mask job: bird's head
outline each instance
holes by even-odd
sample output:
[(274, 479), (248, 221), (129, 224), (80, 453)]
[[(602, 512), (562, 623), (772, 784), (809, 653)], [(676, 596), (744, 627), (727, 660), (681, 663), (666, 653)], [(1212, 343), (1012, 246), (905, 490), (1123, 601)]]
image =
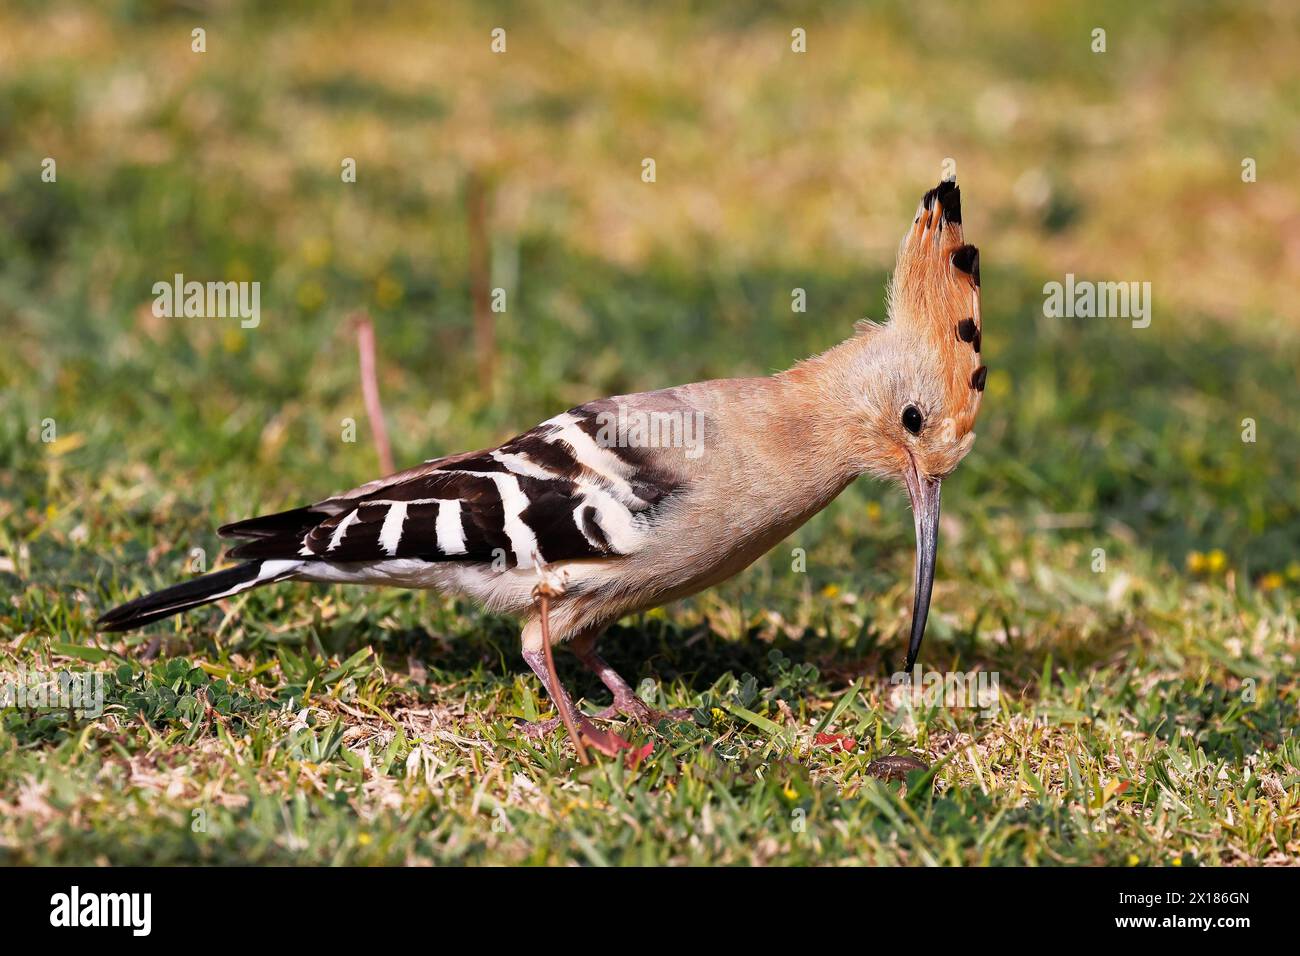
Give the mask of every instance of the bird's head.
[(975, 436), (972, 429), (981, 401), (987, 371), (981, 359), (982, 331), (978, 249), (964, 242), (959, 190), (954, 181), (944, 181), (923, 196), (911, 225), (900, 244), (896, 268), (889, 290), (889, 324), (863, 326), (854, 385), (857, 454), (862, 470), (906, 485), (915, 515), (917, 546), (914, 614), (906, 667), (911, 672), (921, 643), (927, 619), (936, 556), (941, 484), (971, 449)]

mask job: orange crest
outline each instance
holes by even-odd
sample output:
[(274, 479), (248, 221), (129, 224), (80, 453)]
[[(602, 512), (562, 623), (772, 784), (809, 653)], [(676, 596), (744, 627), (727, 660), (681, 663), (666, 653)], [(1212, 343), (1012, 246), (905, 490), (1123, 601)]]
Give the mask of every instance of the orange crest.
[(936, 351), (945, 374), (946, 406), (953, 412), (958, 437), (971, 429), (978, 411), (987, 373), (980, 356), (982, 333), (979, 260), (977, 248), (964, 242), (961, 220), (960, 191), (954, 180), (946, 180), (923, 195), (913, 224), (902, 240), (889, 295), (891, 324), (902, 326), (922, 339), (923, 347)]

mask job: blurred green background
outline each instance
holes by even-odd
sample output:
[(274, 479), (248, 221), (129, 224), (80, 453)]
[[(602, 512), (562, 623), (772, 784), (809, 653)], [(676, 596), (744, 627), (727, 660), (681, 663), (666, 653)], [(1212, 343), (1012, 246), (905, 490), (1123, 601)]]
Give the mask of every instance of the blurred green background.
[[(984, 659), (1029, 687), (1047, 659), (1081, 668), (1178, 647), (1168, 665), (1195, 684), (1209, 672), (1187, 664), (1189, 641), (1226, 676), (1293, 670), (1300, 547), (1300, 193), (1293, 166), (1300, 149), (1300, 8), (1288, 3), (691, 4), (297, 3), (29, 3), (0, 9), (0, 637), (11, 668), (55, 641), (89, 641), (94, 613), (127, 594), (175, 580), (194, 546), (217, 556), (216, 524), (318, 498), (376, 476), (349, 315), (366, 309), (376, 322), (381, 387), (398, 466), (496, 442), (589, 398), (704, 378), (767, 373), (840, 341), (859, 317), (884, 318), (884, 284), (918, 197), (955, 161), (968, 239), (981, 247), (988, 386), (974, 450), (948, 485), (931, 652), (967, 666)], [(789, 543), (809, 550), (807, 578), (789, 574), (789, 545), (722, 592), (669, 612), (672, 621), (742, 636), (761, 607), (767, 633), (849, 635), (866, 619), (897, 643), (910, 602), (910, 517), (899, 492), (864, 480)], [(1152, 323), (1043, 317), (1043, 283), (1077, 278), (1153, 283)], [(153, 282), (186, 279), (260, 281), (262, 322), (153, 317)], [(471, 250), (476, 228), (486, 247), (489, 285), (507, 290), (485, 390), (474, 351)], [(436, 597), (385, 597), (417, 623)], [(848, 624), (817, 609), (831, 599), (847, 602)], [(255, 607), (282, 608), (297, 592), (282, 590)], [(807, 313), (791, 312), (791, 289), (807, 290)], [(806, 30), (807, 52), (791, 51), (792, 29)], [(41, 182), (44, 158), (57, 161), (57, 182)], [(356, 183), (340, 180), (343, 159), (356, 159)], [(1106, 549), (1108, 572), (1093, 573), (1094, 548)], [(643, 158), (656, 160), (656, 182), (641, 181)], [(346, 418), (359, 426), (355, 444), (340, 440)], [(202, 27), (207, 52), (193, 53), (191, 30)], [(505, 29), (506, 52), (490, 49), (495, 27)], [(1255, 160), (1258, 181), (1242, 182), (1244, 159)], [(206, 647), (186, 623), (182, 647)]]
[[(490, 442), (586, 398), (709, 377), (765, 373), (836, 342), (860, 316), (883, 317), (883, 281), (915, 199), (953, 160), (964, 188), (970, 237), (983, 248), (990, 385), (977, 448), (951, 497), (958, 514), (1020, 509), (1118, 519), (1176, 563), (1191, 548), (1221, 547), (1253, 574), (1283, 568), (1297, 546), (1297, 300), (1289, 289), (1300, 267), (1300, 206), (1294, 174), (1300, 79), (1279, 39), (1294, 34), (1295, 12), (1284, 5), (1030, 5), (841, 5), (623, 8), (557, 4), (303, 5), (11, 4), (0, 23), (0, 300), (6, 340), (0, 461), (11, 523), (142, 467), (165, 484), (197, 482), (219, 519), (346, 485), (375, 471), (369, 443), (339, 444), (340, 418), (364, 422), (347, 314), (368, 308), (377, 322), (384, 393), (399, 463)], [(494, 395), (479, 389), (472, 343), (466, 188), (471, 175), (485, 183), (491, 286), (505, 289)], [(1041, 285), (1067, 274), (1154, 284), (1153, 326), (1138, 331), (1117, 320), (1043, 319)], [(261, 282), (263, 322), (256, 330), (218, 319), (154, 319), (151, 286), (179, 271), (189, 278)], [(44, 418), (55, 418), (67, 454), (33, 440)], [(791, 52), (792, 24), (808, 31), (807, 53)], [(808, 290), (808, 313), (790, 312), (793, 287)], [(1244, 417), (1258, 421), (1258, 443), (1239, 441)], [(507, 53), (490, 51), (493, 27), (506, 27)], [(1107, 29), (1107, 52), (1091, 52), (1093, 26)], [(206, 29), (207, 53), (191, 52), (192, 27)], [(57, 184), (40, 181), (43, 158), (57, 161)], [(1257, 161), (1258, 182), (1241, 182), (1242, 158)], [(642, 158), (656, 159), (657, 182), (641, 182)], [(357, 182), (340, 181), (343, 158), (356, 159)]]

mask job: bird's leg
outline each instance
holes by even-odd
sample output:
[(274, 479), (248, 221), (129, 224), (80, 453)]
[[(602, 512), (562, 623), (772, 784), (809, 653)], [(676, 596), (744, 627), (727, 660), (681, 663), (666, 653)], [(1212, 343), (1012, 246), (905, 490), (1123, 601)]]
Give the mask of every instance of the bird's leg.
[[(557, 698), (562, 695), (574, 715), (578, 728), (585, 736), (594, 738), (600, 731), (591, 723), (591, 719), (606, 720), (623, 716), (648, 723), (654, 723), (666, 716), (678, 720), (688, 719), (692, 713), (688, 710), (678, 709), (661, 712), (649, 706), (637, 696), (633, 688), (596, 651), (596, 644), (605, 628), (601, 627), (584, 631), (569, 641), (567, 645), (587, 668), (597, 675), (614, 697), (612, 705), (589, 715), (583, 714), (574, 704), (561, 684), (552, 689), (543, 646), (531, 650), (525, 647), (523, 657), (542, 683), (558, 710), (563, 707)], [(528, 735), (540, 738), (562, 728), (562, 720), (559, 716), (547, 720), (530, 722), (523, 728)]]
[(570, 647), (585, 667), (595, 674), (613, 695), (614, 701), (612, 706), (596, 714), (597, 718), (607, 718), (621, 714), (639, 719), (649, 719), (653, 711), (635, 693), (634, 689), (596, 652), (596, 645), (602, 631), (588, 631), (577, 636), (570, 643)]
[(596, 650), (596, 644), (604, 629), (585, 631), (570, 642), (570, 646), (581, 662), (598, 677), (614, 697), (613, 705), (593, 715), (599, 719), (622, 715), (646, 722), (654, 722), (666, 716), (676, 719), (684, 719), (690, 715), (690, 710), (673, 710), (662, 712), (653, 709), (638, 697), (633, 689)]
[[(531, 650), (526, 648), (522, 652), (523, 658), (540, 681), (557, 709), (562, 712), (566, 709), (573, 714), (579, 731), (589, 735), (600, 735), (600, 731), (587, 717), (577, 710), (570, 696), (557, 679), (552, 683), (551, 675), (547, 665), (545, 650), (541, 648)], [(524, 729), (530, 736), (539, 737), (547, 735), (562, 726), (562, 718), (557, 717), (550, 720), (532, 722), (525, 725)]]

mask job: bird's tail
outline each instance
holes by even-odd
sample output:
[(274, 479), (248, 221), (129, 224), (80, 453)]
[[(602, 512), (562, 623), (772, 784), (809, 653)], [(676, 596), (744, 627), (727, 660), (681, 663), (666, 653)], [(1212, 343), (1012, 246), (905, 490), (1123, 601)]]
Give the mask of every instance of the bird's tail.
[(291, 577), (301, 565), (299, 561), (265, 560), (247, 562), (228, 569), (210, 573), (135, 599), (103, 614), (95, 624), (102, 631), (123, 631), (133, 629), (190, 609), (263, 585)]

